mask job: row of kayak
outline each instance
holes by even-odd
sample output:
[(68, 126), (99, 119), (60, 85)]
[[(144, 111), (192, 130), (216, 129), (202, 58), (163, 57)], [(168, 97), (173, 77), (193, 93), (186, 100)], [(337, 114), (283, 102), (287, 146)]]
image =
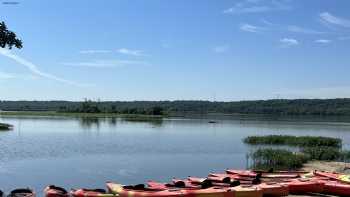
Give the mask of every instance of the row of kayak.
[[(44, 193), (46, 197), (135, 197), (253, 197), (272, 196), (277, 197), (282, 196), (286, 196), (290, 194), (300, 194), (319, 193), (340, 196), (350, 196), (350, 180), (348, 175), (317, 171), (311, 173), (300, 171), (293, 171), (262, 172), (243, 170), (226, 170), (226, 173), (210, 173), (206, 178), (194, 177), (188, 177), (185, 179), (173, 179), (168, 183), (164, 183), (153, 181), (149, 181), (145, 184), (131, 185), (123, 185), (118, 183), (108, 182), (106, 184), (107, 190), (103, 189), (73, 189), (69, 192), (63, 188), (51, 185), (44, 189)], [(9, 197), (35, 197), (35, 192), (29, 189), (18, 189), (11, 192)]]

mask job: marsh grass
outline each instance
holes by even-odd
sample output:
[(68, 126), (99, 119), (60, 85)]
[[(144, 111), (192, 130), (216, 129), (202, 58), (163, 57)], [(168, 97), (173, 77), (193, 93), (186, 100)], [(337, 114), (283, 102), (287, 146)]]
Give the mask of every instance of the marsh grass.
[(289, 170), (301, 168), (303, 164), (307, 162), (309, 158), (305, 155), (282, 149), (265, 148), (261, 148), (261, 149), (256, 150), (251, 156), (253, 160), (253, 165), (250, 167), (254, 169), (259, 169), (263, 170), (272, 168), (277, 169), (283, 170), (287, 169)]
[(247, 137), (243, 140), (245, 144), (256, 145), (285, 145), (301, 147), (330, 147), (341, 148), (342, 146), (342, 140), (338, 138), (325, 137), (317, 136), (301, 136), (279, 135), (268, 135), (266, 136), (251, 136)]

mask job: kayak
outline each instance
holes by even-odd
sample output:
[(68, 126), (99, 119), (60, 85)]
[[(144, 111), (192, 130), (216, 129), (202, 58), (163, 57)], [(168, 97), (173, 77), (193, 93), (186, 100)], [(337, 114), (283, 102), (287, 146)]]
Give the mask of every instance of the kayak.
[(325, 183), (324, 182), (312, 179), (294, 179), (290, 180), (284, 180), (284, 182), (279, 183), (286, 186), (287, 186), (290, 194), (298, 194), (317, 193), (322, 193), (324, 188)]
[(135, 188), (132, 186), (124, 186), (119, 184), (108, 182), (107, 187), (109, 190), (111, 192), (118, 195), (120, 197), (179, 197), (262, 197), (262, 191), (259, 187), (246, 186), (244, 187), (240, 186), (227, 188), (219, 187), (212, 187), (204, 189), (188, 188), (177, 188), (169, 189), (158, 191), (147, 188)]
[(211, 173), (208, 175), (208, 179), (212, 177), (221, 177), (221, 179), (225, 178), (226, 177), (230, 177), (231, 181), (231, 182), (235, 182), (239, 181), (242, 184), (252, 184), (255, 179), (256, 181), (256, 177), (243, 177), (236, 174), (231, 174), (215, 173)]
[(299, 178), (301, 174), (293, 172), (288, 173), (287, 171), (283, 171), (282, 173), (276, 172), (268, 173), (270, 172), (265, 173), (259, 172), (255, 172), (248, 170), (234, 170), (230, 169), (225, 172), (229, 174), (239, 175), (239, 176), (255, 178), (256, 177), (265, 178), (269, 178), (286, 179)]
[(36, 195), (34, 191), (28, 188), (22, 188), (18, 189), (12, 190), (8, 196), (9, 197), (35, 197)]
[(225, 171), (227, 172), (225, 173), (233, 175), (238, 175), (242, 177), (259, 178), (279, 179), (287, 179), (300, 178), (300, 174), (292, 171), (286, 171), (268, 172), (262, 172), (256, 171), (258, 172), (247, 170), (237, 170), (229, 169)]
[(115, 195), (110, 193), (107, 193), (106, 190), (102, 189), (76, 189), (78, 190), (73, 189), (70, 191), (70, 195), (73, 197), (115, 197)]
[(253, 172), (258, 173), (270, 173), (285, 174), (305, 174), (309, 173), (309, 171), (295, 170), (290, 171), (286, 170), (281, 170), (277, 171), (271, 170), (266, 171), (262, 170), (253, 170)]
[(241, 170), (227, 169), (226, 172), (228, 174), (232, 174), (241, 176), (246, 177), (253, 177), (253, 178), (257, 176), (257, 173), (253, 172), (249, 170)]
[(350, 183), (350, 175), (341, 174), (337, 173), (327, 172), (320, 171), (316, 171), (313, 173), (317, 176), (325, 177), (336, 180), (346, 183)]
[(44, 190), (44, 195), (47, 197), (68, 197), (69, 195), (67, 191), (63, 188), (52, 185), (47, 186)]
[(193, 177), (189, 176), (188, 179), (192, 184), (198, 184), (202, 186), (202, 188), (205, 188), (213, 186), (228, 187), (234, 187), (240, 185), (240, 181), (236, 180), (232, 180), (232, 182), (230, 178), (227, 182), (227, 180), (222, 180), (221, 178), (217, 177), (209, 177), (205, 178)]
[(147, 185), (149, 189), (156, 190), (165, 190), (171, 188), (175, 188), (175, 184), (166, 183), (162, 183), (151, 180), (149, 181), (147, 181)]
[(327, 181), (326, 183), (325, 181), (324, 189), (323, 193), (326, 194), (330, 195), (345, 196), (350, 196), (350, 185), (345, 183), (341, 183), (336, 181)]
[(119, 196), (120, 197), (151, 197), (234, 197), (233, 193), (234, 192), (227, 189), (211, 187), (211, 188), (204, 189), (186, 188), (176, 188), (161, 190), (158, 191), (147, 188), (135, 188), (132, 186), (122, 186), (124, 185), (108, 182), (107, 183), (107, 187), (111, 193), (113, 193)]
[(173, 180), (172, 178), (172, 183), (173, 183), (175, 187), (180, 188), (187, 188), (200, 189), (201, 187), (201, 185), (197, 184), (193, 184), (191, 181), (183, 179), (178, 179), (174, 178)]
[(258, 185), (257, 186), (262, 189), (263, 195), (270, 196), (276, 196), (274, 197), (281, 196), (285, 196), (289, 195), (289, 191), (288, 186), (277, 183), (262, 183)]

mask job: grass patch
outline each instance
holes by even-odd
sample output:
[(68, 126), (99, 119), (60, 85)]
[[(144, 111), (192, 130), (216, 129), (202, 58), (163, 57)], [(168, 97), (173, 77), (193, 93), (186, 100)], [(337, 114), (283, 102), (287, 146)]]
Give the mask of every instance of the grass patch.
[(305, 147), (301, 149), (301, 152), (306, 155), (307, 155), (310, 160), (331, 161), (335, 161), (341, 159), (343, 153), (342, 152), (339, 148), (329, 147)]
[(268, 135), (266, 136), (251, 136), (247, 137), (243, 140), (245, 144), (258, 145), (287, 145), (301, 147), (330, 147), (341, 148), (342, 144), (342, 140), (338, 138), (325, 137), (317, 136), (300, 136), (278, 135)]
[(308, 157), (306, 155), (289, 151), (288, 150), (280, 149), (264, 148), (266, 149), (259, 149), (254, 152), (251, 156), (253, 160), (253, 164), (251, 167), (255, 169), (265, 170), (268, 169), (272, 168), (280, 170), (289, 170), (298, 169), (302, 167), (302, 165), (308, 161)]

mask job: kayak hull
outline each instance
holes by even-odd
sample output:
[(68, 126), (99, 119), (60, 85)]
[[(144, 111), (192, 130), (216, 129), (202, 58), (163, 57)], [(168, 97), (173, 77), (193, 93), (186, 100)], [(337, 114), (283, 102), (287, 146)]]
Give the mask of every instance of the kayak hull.
[(298, 194), (317, 193), (322, 193), (324, 189), (324, 182), (319, 181), (315, 180), (305, 180), (296, 179), (288, 181), (287, 181), (280, 184), (287, 186), (290, 194)]
[(63, 188), (52, 185), (49, 186), (48, 186), (44, 189), (44, 193), (45, 197), (68, 197), (69, 195), (69, 193)]
[(115, 195), (110, 193), (108, 193), (103, 189), (78, 189), (76, 190), (72, 189), (70, 193), (71, 196), (74, 197), (115, 197)]
[(205, 189), (183, 188), (167, 188), (166, 190), (156, 191), (147, 189), (143, 190), (137, 190), (129, 189), (119, 184), (108, 182), (107, 187), (111, 193), (113, 193), (121, 197), (167, 197), (165, 196), (172, 197), (262, 197), (262, 190), (257, 187), (240, 187), (242, 186), (224, 188), (226, 187), (212, 187)]

